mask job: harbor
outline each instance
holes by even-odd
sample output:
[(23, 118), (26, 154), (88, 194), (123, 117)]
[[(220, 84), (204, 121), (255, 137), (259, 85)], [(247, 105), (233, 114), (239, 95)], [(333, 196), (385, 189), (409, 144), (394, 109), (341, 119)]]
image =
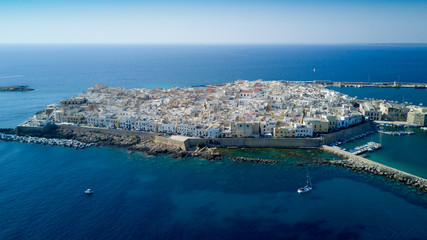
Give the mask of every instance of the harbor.
[(356, 135), (351, 137), (345, 138), (340, 139), (332, 143), (328, 144), (330, 146), (336, 146), (347, 143), (351, 142), (355, 140), (360, 139), (372, 134), (376, 133), (375, 129), (370, 131), (368, 131), (361, 134)]
[(352, 153), (343, 150), (338, 147), (333, 147), (324, 145), (322, 148), (323, 151), (343, 158), (343, 160), (331, 160), (325, 163), (334, 166), (339, 166), (357, 171), (371, 173), (375, 175), (382, 176), (392, 179), (396, 181), (404, 183), (420, 190), (420, 191), (427, 192), (427, 179), (384, 165), (356, 155)]
[(397, 81), (389, 82), (334, 82), (330, 81), (332, 82), (327, 82), (324, 84), (329, 84), (335, 87), (354, 87), (359, 88), (368, 87), (389, 88), (407, 88), (422, 89), (426, 89), (427, 87), (427, 83), (421, 83), (401, 82), (395, 82)]

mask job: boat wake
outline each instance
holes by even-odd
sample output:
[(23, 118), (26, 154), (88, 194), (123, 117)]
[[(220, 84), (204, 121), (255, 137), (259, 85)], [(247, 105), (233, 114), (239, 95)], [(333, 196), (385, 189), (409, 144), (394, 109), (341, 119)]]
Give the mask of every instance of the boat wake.
[(17, 78), (24, 77), (24, 75), (13, 75), (9, 76), (0, 76), (0, 79)]

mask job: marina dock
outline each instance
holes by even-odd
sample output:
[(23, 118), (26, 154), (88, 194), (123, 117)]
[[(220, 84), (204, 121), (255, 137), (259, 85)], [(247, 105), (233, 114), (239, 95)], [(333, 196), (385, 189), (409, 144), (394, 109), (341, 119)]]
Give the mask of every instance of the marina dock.
[(412, 135), (415, 133), (412, 131), (388, 131), (380, 130), (377, 132), (381, 133), (395, 136), (408, 135)]
[(350, 150), (349, 152), (355, 155), (359, 155), (369, 151), (370, 152), (380, 149), (382, 147), (381, 144), (373, 142), (368, 142), (367, 144), (360, 146), (359, 146), (355, 148)]

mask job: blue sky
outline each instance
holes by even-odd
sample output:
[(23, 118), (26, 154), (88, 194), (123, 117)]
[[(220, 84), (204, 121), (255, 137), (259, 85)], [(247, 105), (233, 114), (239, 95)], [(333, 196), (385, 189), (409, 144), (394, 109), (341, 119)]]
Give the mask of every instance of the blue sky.
[(427, 1), (399, 1), (395, 0), (385, 1), (376, 0), (368, 1), (334, 1), (330, 0), (318, 1), (291, 1), (281, 0), (249, 1), (237, 0), (225, 1), (191, 0), (173, 1), (167, 0), (147, 1), (125, 0), (119, 1), (103, 0), (70, 1), (56, 0), (33, 0), (7, 1), (1, 0), (0, 5), (0, 43), (145, 43), (168, 44), (264, 44), (291, 43), (307, 44), (316, 43), (322, 44), (337, 43), (427, 43)]

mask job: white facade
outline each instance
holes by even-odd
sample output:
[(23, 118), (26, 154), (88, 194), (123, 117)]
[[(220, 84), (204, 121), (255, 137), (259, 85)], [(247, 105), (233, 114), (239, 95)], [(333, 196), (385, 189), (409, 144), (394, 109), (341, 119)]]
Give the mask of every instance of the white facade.
[(220, 129), (215, 127), (211, 127), (207, 129), (207, 137), (217, 138), (219, 137)]
[(295, 130), (295, 137), (312, 137), (313, 135), (313, 126), (311, 125), (306, 125), (295, 123), (292, 125)]
[(175, 126), (174, 124), (166, 123), (160, 123), (158, 126), (158, 132), (167, 133), (175, 133)]

